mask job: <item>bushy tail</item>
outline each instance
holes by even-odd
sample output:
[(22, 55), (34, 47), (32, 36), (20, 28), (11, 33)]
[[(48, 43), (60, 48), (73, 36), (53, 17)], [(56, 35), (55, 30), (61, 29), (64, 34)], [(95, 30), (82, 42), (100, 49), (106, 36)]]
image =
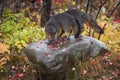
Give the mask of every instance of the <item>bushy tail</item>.
[(97, 23), (93, 18), (87, 15), (87, 20), (86, 21), (88, 25), (89, 26), (97, 32), (97, 33), (102, 34), (104, 33), (104, 31)]

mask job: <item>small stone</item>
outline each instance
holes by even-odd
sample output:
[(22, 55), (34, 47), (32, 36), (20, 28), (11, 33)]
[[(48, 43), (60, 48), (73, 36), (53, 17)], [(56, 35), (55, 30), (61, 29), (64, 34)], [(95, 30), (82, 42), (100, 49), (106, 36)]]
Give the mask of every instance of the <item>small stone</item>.
[(76, 69), (77, 68), (72, 68), (72, 71), (75, 71)]
[(51, 57), (51, 55), (48, 55), (48, 57)]

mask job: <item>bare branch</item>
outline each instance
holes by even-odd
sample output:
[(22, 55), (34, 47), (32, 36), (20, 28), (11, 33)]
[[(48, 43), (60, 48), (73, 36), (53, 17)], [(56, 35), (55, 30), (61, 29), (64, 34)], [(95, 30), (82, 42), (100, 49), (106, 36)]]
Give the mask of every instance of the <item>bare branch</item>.
[[(95, 18), (95, 21), (97, 19), (102, 7), (103, 7), (108, 0), (105, 0), (103, 3), (101, 2), (102, 3), (99, 8), (99, 9)], [(94, 29), (92, 36), (94, 37), (95, 31)]]
[(109, 19), (113, 13), (118, 6), (120, 5), (120, 1), (119, 1), (109, 14), (107, 16)]
[(89, 4), (90, 0), (88, 0), (86, 10), (85, 14), (86, 13), (87, 14), (89, 8)]
[[(89, 15), (91, 16), (92, 10), (92, 0), (90, 0), (90, 11)], [(88, 36), (91, 36), (91, 26), (89, 29)]]
[(89, 15), (91, 16), (92, 10), (92, 0), (90, 0), (90, 11)]
[(105, 4), (108, 0), (105, 0), (100, 6), (96, 16), (95, 19), (96, 20), (97, 19), (101, 9)]

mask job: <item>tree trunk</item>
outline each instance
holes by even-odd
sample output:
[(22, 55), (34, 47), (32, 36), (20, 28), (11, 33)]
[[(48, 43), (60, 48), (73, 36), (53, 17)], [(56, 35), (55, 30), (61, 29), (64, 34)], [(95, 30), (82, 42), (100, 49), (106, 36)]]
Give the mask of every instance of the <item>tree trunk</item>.
[(51, 7), (52, 1), (53, 0), (43, 0), (43, 4), (41, 14), (41, 26), (44, 27), (45, 23), (49, 20), (50, 16)]

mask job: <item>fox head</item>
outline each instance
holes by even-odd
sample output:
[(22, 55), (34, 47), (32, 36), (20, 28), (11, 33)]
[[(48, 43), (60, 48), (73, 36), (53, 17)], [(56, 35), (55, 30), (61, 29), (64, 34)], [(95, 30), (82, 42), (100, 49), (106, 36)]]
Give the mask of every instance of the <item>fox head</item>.
[(50, 40), (54, 40), (55, 38), (56, 33), (56, 29), (53, 24), (52, 24), (48, 22), (47, 24), (46, 22), (45, 29), (46, 37)]

